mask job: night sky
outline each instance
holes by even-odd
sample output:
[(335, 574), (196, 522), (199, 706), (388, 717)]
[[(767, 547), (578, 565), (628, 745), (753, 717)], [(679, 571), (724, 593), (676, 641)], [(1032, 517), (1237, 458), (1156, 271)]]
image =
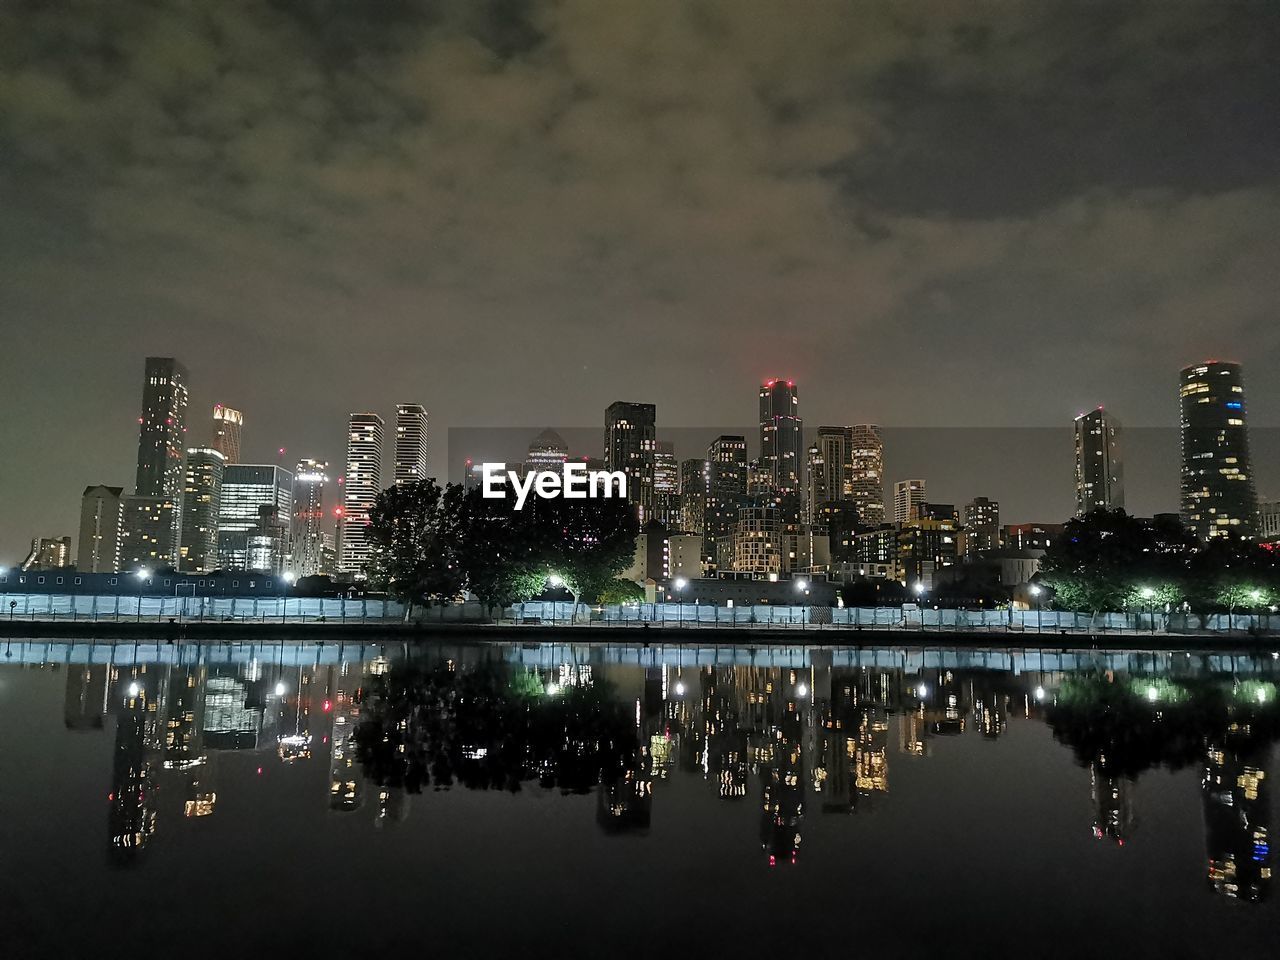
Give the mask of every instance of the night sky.
[[(1078, 411), (1103, 402), (1129, 426), (1174, 427), (1178, 368), (1209, 355), (1244, 361), (1253, 426), (1280, 425), (1280, 241), (1280, 6), (1266, 2), (784, 3), (749, 0), (537, 0), (221, 2), (71, 0), (60, 4), (6, 0), (0, 12), (0, 562), (20, 560), (32, 536), (76, 535), (80, 491), (89, 483), (132, 487), (144, 356), (175, 355), (192, 370), (191, 443), (206, 442), (206, 410), (216, 400), (246, 411), (245, 459), (343, 458), (346, 413), (422, 401), (432, 414), (432, 469), (443, 472), (448, 427), (599, 426), (613, 399), (656, 402), (662, 426), (753, 425), (761, 377), (795, 378), (806, 424), (872, 422), (895, 426), (1067, 426)], [(993, 461), (987, 495), (1031, 504), (1041, 484)], [(1258, 476), (1260, 494), (1280, 492), (1278, 474)], [(1060, 513), (1064, 490), (1051, 490), (1042, 509)], [(1137, 506), (1174, 510), (1162, 491)]]

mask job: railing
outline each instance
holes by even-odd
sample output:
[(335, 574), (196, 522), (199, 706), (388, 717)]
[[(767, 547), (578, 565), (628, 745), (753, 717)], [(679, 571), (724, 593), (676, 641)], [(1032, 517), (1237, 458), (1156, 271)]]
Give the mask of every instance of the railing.
[[(717, 606), (704, 604), (646, 603), (594, 607), (562, 601), (532, 601), (493, 611), (476, 601), (414, 608), (412, 622), (428, 624), (501, 622), (508, 625), (561, 626), (585, 623), (621, 627), (653, 625), (705, 628), (762, 627), (803, 631), (896, 631), (953, 633), (992, 632), (1023, 636), (1042, 634), (1280, 634), (1280, 615), (1243, 613), (1202, 615), (1140, 612), (1097, 614), (1048, 610), (981, 610), (884, 607), (838, 607), (777, 605)], [(225, 597), (33, 594), (0, 594), (0, 620), (55, 621), (130, 621), (336, 623), (397, 622), (405, 620), (405, 606), (392, 600), (283, 597)]]

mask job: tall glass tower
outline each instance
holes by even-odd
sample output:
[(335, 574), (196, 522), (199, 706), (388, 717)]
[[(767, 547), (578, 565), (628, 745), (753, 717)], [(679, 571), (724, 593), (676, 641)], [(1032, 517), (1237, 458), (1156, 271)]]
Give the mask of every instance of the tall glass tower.
[(802, 423), (798, 409), (798, 391), (793, 380), (769, 379), (762, 384), (759, 391), (760, 412), (761, 466), (769, 475), (775, 491), (782, 493), (799, 493), (801, 489), (801, 476), (804, 452), (802, 436)]
[(1257, 502), (1249, 453), (1242, 368), (1238, 363), (1211, 360), (1182, 369), (1180, 379), (1181, 437), (1181, 513), (1184, 524), (1202, 540), (1218, 537), (1253, 537), (1256, 533)]

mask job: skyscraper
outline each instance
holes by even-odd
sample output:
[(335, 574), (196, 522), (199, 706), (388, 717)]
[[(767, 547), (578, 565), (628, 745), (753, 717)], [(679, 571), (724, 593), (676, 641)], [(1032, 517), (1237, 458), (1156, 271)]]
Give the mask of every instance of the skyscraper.
[(417, 404), (402, 403), (397, 405), (395, 448), (394, 482), (397, 486), (425, 479), (427, 466), (427, 447), (428, 415), (424, 406)]
[(293, 569), (298, 576), (309, 576), (322, 572), (324, 540), (324, 509), (325, 490), (329, 481), (328, 474), (328, 463), (312, 459), (302, 459), (297, 462), (294, 476), (293, 553)]
[(653, 518), (663, 524), (670, 530), (681, 529), (680, 479), (679, 466), (674, 453), (674, 445), (667, 441), (656, 441), (653, 457)]
[(917, 511), (926, 501), (926, 484), (923, 479), (898, 481), (894, 487), (894, 523), (903, 524), (915, 518)]
[(883, 441), (878, 425), (861, 424), (851, 427), (850, 447), (850, 481), (849, 498), (855, 506), (860, 523), (866, 527), (876, 527), (884, 522), (885, 516), (883, 481)]
[(1078, 416), (1074, 421), (1075, 441), (1075, 477), (1077, 508), (1077, 517), (1098, 509), (1122, 509), (1124, 505), (1123, 472), (1120, 445), (1120, 425), (1118, 420), (1100, 406), (1095, 410)]
[(224, 465), (238, 463), (241, 457), (241, 440), (243, 420), (243, 414), (238, 410), (227, 407), (221, 404), (215, 404), (213, 411), (213, 427), (210, 447), (224, 455)]
[(769, 379), (762, 384), (759, 391), (761, 449), (761, 467), (771, 478), (773, 489), (783, 493), (799, 493), (801, 489), (801, 474), (804, 451), (802, 436), (802, 423), (798, 409), (798, 392), (793, 380)]
[(292, 516), (293, 474), (285, 468), (272, 464), (232, 464), (224, 468), (218, 515), (218, 544), (219, 564), (223, 569), (242, 570), (254, 569), (273, 570), (278, 565), (273, 561), (252, 563), (251, 541), (259, 532), (262, 507), (270, 507), (281, 518)]
[(223, 480), (226, 463), (224, 455), (215, 448), (189, 448), (187, 452), (179, 567), (180, 570), (200, 573), (212, 571), (219, 568), (218, 543), (218, 528)]
[(120, 570), (122, 529), (124, 508), (123, 488), (98, 485), (86, 487), (82, 495), (77, 562), (78, 571), (90, 573), (108, 573)]
[(143, 565), (176, 566), (181, 532), (181, 500), (184, 481), (185, 419), (188, 402), (187, 369), (173, 358), (148, 357), (146, 361), (139, 438), (135, 492), (125, 503), (124, 564), (127, 568)]
[(737, 520), (739, 503), (746, 496), (748, 487), (747, 474), (748, 470), (746, 442), (742, 435), (722, 435), (712, 442), (708, 449), (708, 490), (704, 513), (704, 549), (707, 560), (721, 569), (730, 569), (732, 556), (718, 557), (717, 543), (731, 541)]
[(1001, 545), (999, 503), (984, 497), (976, 497), (965, 506), (964, 525), (968, 534), (966, 542), (966, 554), (971, 556), (981, 552), (998, 549)]
[(1203, 540), (1222, 536), (1255, 536), (1257, 503), (1249, 452), (1242, 368), (1238, 363), (1208, 361), (1182, 369), (1180, 378), (1181, 432), (1181, 512), (1184, 525)]
[(384, 420), (374, 413), (352, 413), (349, 418), (349, 426), (346, 471), (344, 482), (344, 510), (339, 565), (340, 571), (363, 575), (369, 563), (371, 550), (367, 532), (371, 509), (382, 488), (382, 460), (384, 440)]
[(605, 462), (607, 471), (623, 471), (627, 477), (627, 495), (630, 502), (639, 505), (641, 521), (650, 519), (653, 508), (653, 484), (654, 454), (656, 447), (656, 407), (652, 404), (617, 401), (609, 405), (606, 411)]
[(188, 401), (187, 369), (173, 358), (147, 357), (145, 365), (145, 378), (142, 402), (135, 495), (149, 497), (165, 497), (180, 501), (184, 481), (183, 456), (185, 448), (185, 418)]
[(568, 448), (563, 438), (555, 430), (547, 429), (541, 432), (530, 442), (523, 468), (525, 474), (550, 470), (559, 472), (568, 458)]
[(682, 460), (680, 478), (681, 528), (689, 532), (699, 534), (704, 533), (704, 521), (709, 490), (710, 464), (708, 460), (696, 458)]
[(808, 480), (807, 491), (809, 522), (813, 523), (822, 504), (853, 500), (854, 444), (854, 426), (819, 426), (815, 442), (809, 449)]

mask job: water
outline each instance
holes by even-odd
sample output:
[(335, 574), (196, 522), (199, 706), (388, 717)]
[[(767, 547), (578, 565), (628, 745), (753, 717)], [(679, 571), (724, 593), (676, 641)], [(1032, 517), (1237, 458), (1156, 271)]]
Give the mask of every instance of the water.
[(444, 956), (636, 956), (668, 953), (930, 956), (1269, 956), (1280, 926), (1270, 877), (1271, 759), (1280, 728), (1280, 662), (1270, 653), (1063, 653), (1032, 650), (675, 647), (477, 644), (422, 648), (288, 645), (10, 644), (0, 664), (0, 896), (9, 956), (172, 955), (187, 957), (413, 952)]

